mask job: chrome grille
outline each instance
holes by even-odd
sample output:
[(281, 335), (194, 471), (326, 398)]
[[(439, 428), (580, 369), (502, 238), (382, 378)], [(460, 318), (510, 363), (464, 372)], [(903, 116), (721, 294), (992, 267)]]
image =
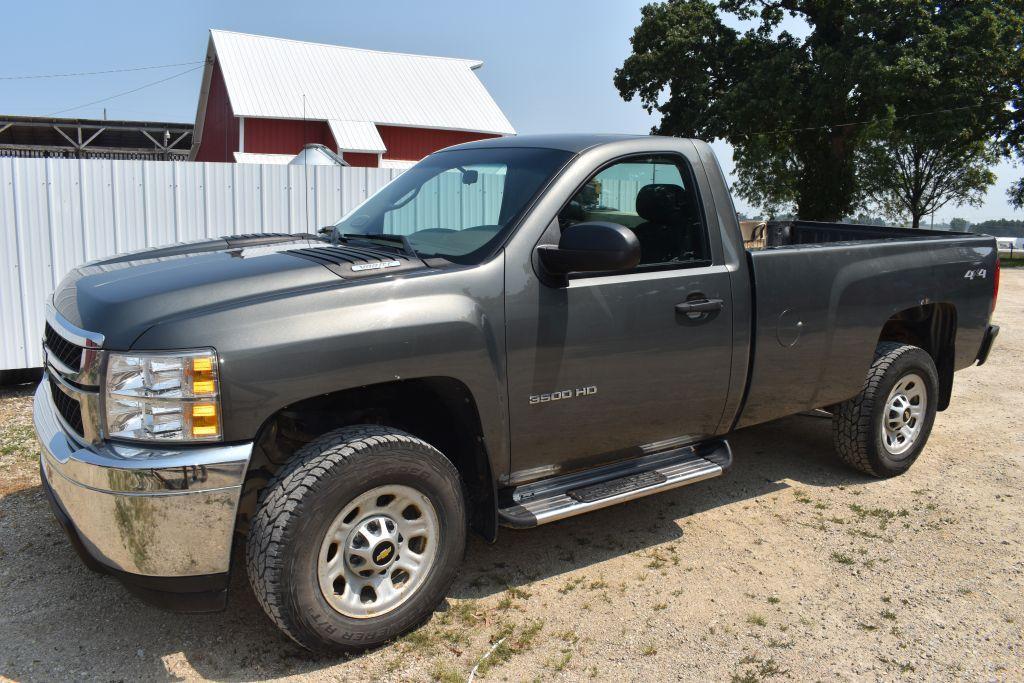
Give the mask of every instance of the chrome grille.
[(49, 381), (50, 388), (55, 407), (65, 422), (79, 435), (83, 434), (84, 430), (81, 408), (79, 401), (67, 395), (56, 385), (55, 380), (51, 378)]
[(83, 351), (82, 347), (76, 345), (60, 336), (48, 322), (45, 327), (44, 336), (46, 347), (58, 360), (69, 368), (76, 371), (81, 367), (81, 362)]

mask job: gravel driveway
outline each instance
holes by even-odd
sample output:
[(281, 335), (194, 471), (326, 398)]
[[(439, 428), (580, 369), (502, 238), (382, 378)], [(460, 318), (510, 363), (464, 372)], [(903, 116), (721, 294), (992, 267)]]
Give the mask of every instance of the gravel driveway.
[(427, 625), (399, 642), (353, 659), (312, 659), (278, 633), (259, 609), (240, 569), (235, 572), (228, 611), (212, 616), (177, 616), (146, 607), (114, 581), (86, 571), (53, 520), (38, 486), (30, 424), (30, 390), (0, 392), (0, 676), (18, 680), (92, 679), (259, 679), (297, 676), (314, 680), (465, 680), (473, 666), (500, 641), (480, 670), (488, 680), (662, 679), (759, 681), (763, 680), (1024, 679), (1024, 550), (1021, 519), (1024, 512), (1024, 270), (1007, 270), (996, 316), (1003, 330), (988, 364), (958, 374), (951, 409), (939, 415), (925, 454), (907, 475), (887, 481), (868, 479), (833, 462), (829, 420), (801, 415), (733, 434), (735, 467), (724, 477), (530, 531), (503, 530), (495, 546), (471, 540), (462, 573), (445, 607)]

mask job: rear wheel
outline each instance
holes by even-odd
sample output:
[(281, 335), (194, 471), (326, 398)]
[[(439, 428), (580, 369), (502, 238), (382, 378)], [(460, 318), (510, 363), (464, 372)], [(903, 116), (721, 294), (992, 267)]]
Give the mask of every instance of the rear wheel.
[(423, 623), (446, 594), (465, 548), (466, 516), (459, 472), (441, 453), (422, 440), (391, 428), (368, 425), (338, 429), (303, 447), (264, 491), (246, 543), (248, 572), (256, 597), (274, 622), (297, 643), (316, 652), (356, 651), (379, 645)]
[(883, 342), (877, 347), (875, 359), (869, 371), (861, 393), (836, 407), (833, 417), (833, 438), (837, 455), (849, 465), (872, 476), (889, 477), (903, 473), (912, 465), (926, 444), (934, 421), (938, 394), (938, 376), (932, 357), (919, 347), (891, 342)]

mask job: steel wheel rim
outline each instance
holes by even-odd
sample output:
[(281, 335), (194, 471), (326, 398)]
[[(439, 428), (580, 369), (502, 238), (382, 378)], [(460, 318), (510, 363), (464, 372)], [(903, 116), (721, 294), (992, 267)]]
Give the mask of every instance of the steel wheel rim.
[(882, 417), (881, 433), (882, 443), (888, 453), (892, 455), (903, 455), (913, 448), (922, 432), (927, 408), (927, 389), (923, 378), (916, 373), (909, 373), (899, 379), (890, 392), (886, 400)]
[(328, 528), (321, 543), (317, 564), (318, 581), (324, 598), (333, 609), (346, 617), (362, 619), (379, 616), (392, 611), (409, 599), (424, 582), (432, 567), (437, 553), (440, 527), (436, 510), (428, 498), (416, 489), (401, 485), (388, 485), (375, 488), (359, 496), (343, 508)]

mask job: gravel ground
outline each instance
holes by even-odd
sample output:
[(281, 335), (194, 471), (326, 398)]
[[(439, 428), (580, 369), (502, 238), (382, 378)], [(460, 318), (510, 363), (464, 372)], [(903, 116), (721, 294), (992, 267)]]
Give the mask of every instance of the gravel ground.
[(276, 632), (253, 599), (243, 571), (235, 571), (229, 610), (213, 616), (177, 616), (142, 605), (112, 580), (85, 571), (54, 522), (38, 486), (30, 427), (30, 390), (0, 393), (0, 677), (20, 680), (91, 679), (259, 679), (285, 677), (336, 680), (462, 680), (496, 641), (501, 643), (480, 667), (485, 679), (869, 680), (1024, 680), (1024, 547), (1022, 543), (1024, 436), (1019, 412), (1024, 394), (1024, 271), (1005, 271), (997, 319), (1004, 329), (988, 364), (958, 374), (951, 409), (939, 415), (927, 451), (907, 475), (887, 481), (870, 480), (833, 462), (829, 420), (799, 416), (742, 431), (731, 437), (736, 464), (724, 477), (530, 531), (503, 530), (495, 546), (473, 540), (447, 605), (422, 629), (394, 644), (352, 659), (312, 659)]

